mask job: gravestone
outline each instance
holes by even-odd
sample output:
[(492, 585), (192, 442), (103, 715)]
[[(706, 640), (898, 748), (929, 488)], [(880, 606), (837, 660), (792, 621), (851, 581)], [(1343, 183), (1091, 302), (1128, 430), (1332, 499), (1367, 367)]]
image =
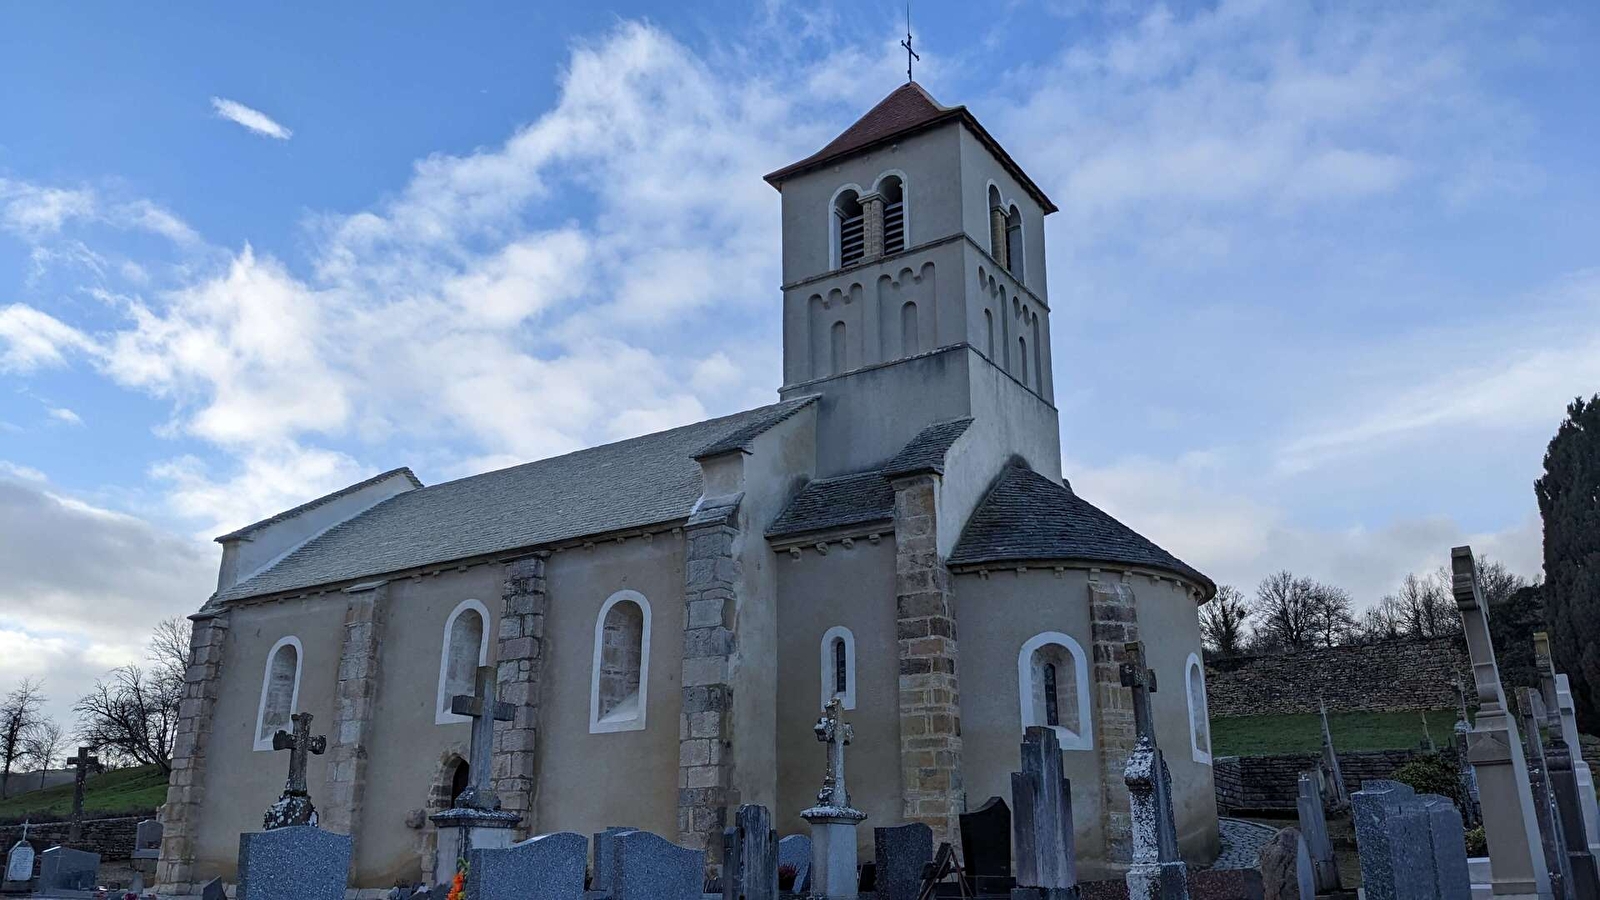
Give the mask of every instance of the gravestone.
[(458, 865), (473, 849), (508, 849), (515, 839), (513, 829), (521, 820), (520, 814), (500, 810), (500, 799), (492, 787), (494, 722), (512, 720), (514, 709), (510, 704), (498, 700), (495, 667), (481, 666), (475, 670), (473, 695), (454, 695), (451, 700), (451, 713), (470, 718), (472, 722), (469, 747), (469, 783), (454, 800), (452, 807), (428, 817), (438, 827), (433, 870), (435, 879), (445, 881), (452, 879)]
[(1470, 547), (1464, 546), (1452, 549), (1452, 592), (1462, 618), (1479, 706), (1467, 743), (1468, 757), (1475, 770), (1489, 854), (1492, 859), (1492, 892), (1501, 895), (1551, 895), (1549, 872), (1542, 851), (1527, 765), (1518, 728), (1510, 713), (1501, 681), (1490, 635), (1487, 604)]
[(571, 833), (556, 833), (534, 837), (505, 849), (473, 849), (468, 854), (467, 900), (583, 900), (589, 840), (582, 835)]
[(350, 866), (352, 837), (325, 831), (313, 826), (291, 826), (262, 832), (241, 834), (239, 843), (237, 900), (343, 900)]
[(1458, 696), (1458, 720), (1454, 726), (1452, 735), (1457, 764), (1457, 777), (1462, 804), (1462, 814), (1465, 827), (1475, 828), (1482, 824), (1481, 811), (1476, 773), (1469, 756), (1468, 743), (1472, 728), (1467, 707), (1467, 689), (1458, 679), (1455, 685)]
[(1573, 758), (1573, 765), (1578, 783), (1586, 834), (1592, 854), (1600, 860), (1600, 807), (1597, 802), (1592, 771), (1581, 755), (1581, 746), (1576, 722), (1575, 703), (1567, 674), (1560, 673), (1555, 675), (1557, 699), (1563, 734), (1570, 748), (1579, 748)]
[(308, 795), (306, 769), (308, 755), (320, 755), (326, 751), (326, 736), (311, 736), (309, 727), (314, 715), (307, 713), (296, 713), (291, 716), (293, 732), (278, 731), (273, 735), (272, 747), (274, 751), (290, 750), (290, 767), (283, 794), (264, 814), (264, 828), (268, 830), (296, 826), (316, 826), (319, 817)]
[(784, 837), (778, 841), (778, 864), (781, 880), (784, 870), (793, 870), (793, 885), (787, 890), (801, 895), (809, 889), (810, 871), (812, 856), (812, 843), (808, 836), (796, 834)]
[(1322, 743), (1322, 758), (1321, 763), (1324, 773), (1323, 787), (1327, 792), (1325, 799), (1327, 805), (1336, 810), (1343, 810), (1349, 807), (1350, 799), (1344, 780), (1337, 752), (1332, 739), (1325, 701), (1319, 696), (1319, 708)]
[(1536, 721), (1548, 729), (1548, 741), (1544, 749), (1546, 772), (1562, 842), (1560, 849), (1565, 855), (1563, 874), (1570, 873), (1573, 894), (1580, 897), (1600, 897), (1600, 870), (1590, 849), (1590, 840), (1578, 770), (1582, 762), (1580, 746), (1569, 741), (1563, 721), (1557, 679), (1546, 632), (1534, 632), (1535, 660), (1540, 674), (1540, 715)]
[[(1367, 781), (1352, 798), (1364, 896), (1369, 900), (1428, 900), (1437, 896), (1441, 861), (1436, 859), (1428, 801), (1431, 795), (1418, 798), (1410, 787), (1394, 781)], [(1451, 896), (1444, 900), (1469, 900), (1469, 897)], [(1459, 854), (1464, 875), (1465, 849)], [(1453, 865), (1453, 860), (1446, 859), (1444, 865)], [(1454, 884), (1454, 877), (1444, 880)]]
[(898, 826), (874, 828), (874, 858), (877, 873), (876, 896), (880, 900), (916, 900), (921, 890), (924, 866), (933, 859), (934, 847), (932, 828), (924, 823), (912, 823)]
[(97, 885), (100, 854), (63, 847), (53, 847), (40, 854), (40, 868), (37, 891), (46, 896), (76, 892), (95, 892)]
[(1328, 831), (1322, 792), (1317, 784), (1316, 770), (1301, 773), (1298, 783), (1297, 809), (1300, 835), (1304, 842), (1312, 865), (1315, 888), (1320, 894), (1339, 889), (1338, 871), (1334, 851)]
[(3, 880), (3, 888), (9, 891), (24, 890), (32, 879), (35, 862), (35, 851), (27, 840), (28, 825), (24, 823), (23, 836), (8, 852)]
[(1317, 894), (1311, 856), (1302, 835), (1295, 828), (1285, 828), (1278, 831), (1271, 841), (1264, 845), (1259, 852), (1259, 864), (1262, 876), (1264, 900), (1313, 900)]
[(616, 836), (610, 882), (610, 900), (702, 900), (705, 876), (705, 851), (681, 847), (650, 832), (634, 831)]
[(68, 842), (76, 844), (81, 840), (81, 827), (86, 779), (90, 769), (98, 766), (99, 760), (90, 752), (92, 748), (80, 746), (77, 755), (65, 761), (67, 765), (75, 769), (74, 793), (71, 811)]
[(722, 893), (725, 900), (778, 900), (778, 852), (776, 831), (772, 828), (770, 811), (762, 805), (740, 805), (735, 814), (735, 824), (725, 831), (722, 882)]
[(1012, 818), (1010, 809), (1002, 797), (992, 797), (978, 809), (960, 814), (959, 823), (964, 867), (970, 890), (977, 895), (1008, 893), (1015, 883), (1011, 874)]
[(1422, 804), (1428, 827), (1433, 861), (1434, 895), (1442, 900), (1471, 900), (1471, 887), (1466, 854), (1463, 821), (1460, 811), (1450, 799), (1436, 795), (1422, 795), (1419, 799)]
[(1076, 876), (1070, 782), (1064, 777), (1060, 745), (1055, 730), (1046, 726), (1028, 726), (1025, 731), (1020, 753), (1021, 771), (1011, 774), (1016, 862), (1016, 888), (1013, 895), (1020, 900), (1062, 900), (1076, 896)]
[(851, 806), (845, 778), (845, 748), (853, 738), (853, 728), (842, 720), (842, 702), (835, 696), (812, 729), (816, 739), (826, 745), (828, 762), (823, 784), (817, 795), (817, 805), (799, 813), (812, 827), (813, 858), (810, 876), (813, 880), (810, 897), (831, 900), (856, 900), (861, 889), (861, 877), (858, 873), (856, 831), (866, 814)]
[(618, 836), (634, 832), (637, 828), (613, 826), (593, 835), (592, 852), (592, 890), (596, 892), (609, 892), (611, 885), (610, 881), (614, 864), (615, 840)]
[(1124, 645), (1124, 661), (1120, 667), (1121, 684), (1131, 690), (1137, 741), (1125, 764), (1124, 778), (1130, 793), (1132, 861), (1125, 878), (1130, 900), (1188, 900), (1187, 868), (1179, 853), (1171, 794), (1170, 776), (1160, 749), (1156, 743), (1149, 696), (1157, 690), (1155, 672), (1145, 666), (1142, 642), (1130, 642)]
[(1566, 837), (1540, 730), (1544, 712), (1540, 695), (1531, 688), (1518, 688), (1519, 710), (1521, 714), (1529, 785), (1533, 797), (1535, 816), (1541, 841), (1540, 846), (1554, 895), (1558, 897), (1576, 897), (1584, 886), (1573, 883), (1575, 874), (1568, 854)]
[(201, 892), (201, 900), (226, 900), (226, 889), (221, 877), (213, 878), (204, 885)]

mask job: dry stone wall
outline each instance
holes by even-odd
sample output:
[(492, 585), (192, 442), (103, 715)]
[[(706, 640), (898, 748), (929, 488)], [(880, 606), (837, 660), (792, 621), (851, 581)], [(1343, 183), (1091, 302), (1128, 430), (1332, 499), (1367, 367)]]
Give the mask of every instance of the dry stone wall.
[[(1321, 754), (1310, 753), (1243, 757), (1223, 757), (1215, 760), (1213, 773), (1219, 814), (1228, 815), (1257, 811), (1292, 811), (1296, 809), (1299, 774), (1317, 766)], [(1352, 793), (1361, 789), (1363, 781), (1389, 778), (1395, 770), (1425, 753), (1419, 750), (1351, 751), (1339, 753), (1340, 767), (1347, 790)], [(1453, 747), (1439, 747), (1439, 753), (1453, 769), (1456, 763)]]
[(1207, 697), (1212, 719), (1254, 715), (1316, 713), (1320, 697), (1325, 700), (1330, 711), (1396, 711), (1452, 708), (1458, 705), (1456, 683), (1469, 683), (1471, 667), (1464, 643), (1459, 637), (1389, 641), (1376, 644), (1304, 651), (1298, 653), (1241, 657), (1211, 661), (1207, 668)]
[[(138, 823), (154, 816), (140, 817), (123, 817), (103, 819), (85, 819), (82, 823), (81, 839), (75, 842), (68, 842), (70, 822), (58, 822), (29, 825), (27, 829), (29, 842), (37, 853), (54, 846), (65, 846), (73, 849), (97, 853), (104, 859), (126, 859), (130, 857), (135, 844)], [(0, 826), (0, 847), (9, 848), (22, 838), (23, 825)]]

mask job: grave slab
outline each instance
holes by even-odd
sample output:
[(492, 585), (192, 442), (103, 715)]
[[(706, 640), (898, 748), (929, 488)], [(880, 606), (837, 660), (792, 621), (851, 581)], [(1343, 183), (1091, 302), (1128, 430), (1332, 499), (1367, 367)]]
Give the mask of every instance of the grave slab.
[(916, 900), (920, 891), (924, 866), (933, 859), (933, 835), (931, 827), (924, 823), (911, 823), (906, 825), (874, 828), (874, 856), (877, 874), (876, 897), (880, 900)]
[(240, 836), (237, 900), (343, 900), (348, 876), (353, 841), (350, 836), (324, 831), (314, 826), (303, 825), (286, 827), (258, 833), (247, 833)]
[(616, 836), (610, 889), (612, 900), (701, 900), (705, 881), (705, 851), (684, 848), (650, 832), (635, 831)]
[(468, 854), (467, 900), (583, 900), (589, 840), (582, 835), (573, 833), (555, 833), (534, 837), (505, 849), (473, 849)]
[(65, 894), (69, 892), (92, 892), (96, 889), (100, 862), (99, 854), (62, 847), (53, 847), (40, 854), (40, 867), (37, 890), (42, 894)]

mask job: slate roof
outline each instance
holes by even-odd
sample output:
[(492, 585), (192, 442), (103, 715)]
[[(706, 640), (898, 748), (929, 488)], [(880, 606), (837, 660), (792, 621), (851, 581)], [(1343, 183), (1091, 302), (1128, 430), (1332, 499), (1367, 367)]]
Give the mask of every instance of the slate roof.
[(1005, 469), (971, 518), (947, 562), (951, 565), (1049, 560), (1073, 560), (1144, 566), (1180, 575), (1201, 585), (1207, 597), (1215, 594), (1215, 585), (1209, 578), (1061, 485), (1014, 461)]
[(1055, 205), (964, 106), (947, 107), (940, 104), (914, 80), (897, 88), (832, 141), (811, 156), (768, 174), (764, 179), (777, 189), (785, 179), (826, 165), (836, 159), (948, 121), (959, 120), (965, 123), (1048, 213), (1058, 211)]
[(401, 467), (381, 473), (337, 491), (312, 500), (214, 539), (219, 543), (244, 537), (266, 526), (283, 521), (397, 475), (403, 475), (417, 488), (423, 487), (422, 483), (408, 467)]
[(893, 519), (894, 493), (889, 481), (881, 472), (871, 471), (852, 475), (813, 480), (804, 487), (766, 531), (767, 538), (777, 538), (819, 530)]
[(927, 426), (883, 468), (883, 475), (891, 478), (916, 472), (930, 471), (943, 474), (946, 455), (957, 439), (961, 437), (973, 421), (970, 416)]
[(628, 528), (670, 521), (688, 516), (702, 491), (697, 455), (735, 436), (746, 443), (816, 400), (806, 397), (526, 464), (401, 493), (310, 540), (269, 569), (215, 596), (220, 601), (296, 590)]

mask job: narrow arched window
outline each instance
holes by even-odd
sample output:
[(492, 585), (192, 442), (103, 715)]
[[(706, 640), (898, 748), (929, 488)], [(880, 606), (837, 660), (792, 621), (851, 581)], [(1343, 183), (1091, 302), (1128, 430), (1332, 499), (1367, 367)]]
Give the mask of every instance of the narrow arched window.
[(596, 621), (591, 690), (590, 733), (604, 733), (644, 730), (646, 725), (651, 622), (650, 606), (645, 597), (636, 591), (624, 590), (613, 594), (602, 606)]
[(988, 190), (988, 203), (990, 226), (990, 254), (1001, 266), (1006, 267), (1006, 224), (1007, 213), (997, 186), (990, 184)]
[(1045, 726), (1054, 729), (1063, 749), (1083, 750), (1092, 748), (1092, 730), (1090, 716), (1090, 694), (1086, 656), (1081, 647), (1071, 636), (1057, 632), (1047, 632), (1034, 636), (1022, 646), (1018, 658), (1018, 684), (1022, 727)]
[(297, 638), (290, 636), (279, 639), (268, 652), (263, 679), (254, 744), (255, 750), (271, 750), (273, 736), (277, 731), (291, 729), (291, 717), (298, 709), (298, 694), (302, 664), (302, 646)]
[(919, 322), (917, 304), (913, 301), (908, 301), (901, 308), (902, 356), (910, 356), (920, 352), (919, 343)]
[(1039, 316), (1036, 312), (1032, 317), (1032, 330), (1034, 345), (1034, 388), (1042, 393), (1044, 389), (1043, 348)]
[(992, 311), (985, 308), (984, 313), (985, 324), (987, 335), (987, 352), (988, 356), (992, 362), (996, 362), (996, 338), (994, 318)]
[(451, 713), (451, 701), (454, 696), (474, 694), (477, 667), (487, 665), (488, 649), (488, 611), (480, 601), (470, 599), (459, 603), (447, 618), (444, 626), (440, 656), (440, 667), (436, 703), (436, 724), (468, 723), (470, 718)]
[(1192, 752), (1194, 761), (1209, 765), (1212, 761), (1209, 728), (1209, 717), (1205, 686), (1203, 665), (1198, 655), (1191, 653), (1187, 659), (1185, 682)]
[(905, 194), (903, 182), (898, 176), (887, 176), (880, 181), (878, 190), (883, 198), (884, 254), (893, 254), (904, 250), (907, 245), (907, 224)]
[(1018, 363), (1015, 369), (1018, 379), (1024, 386), (1028, 386), (1028, 359), (1027, 342), (1025, 337), (1019, 336), (1018, 340), (1019, 346), (1019, 350)]
[(839, 374), (847, 370), (847, 326), (842, 320), (832, 326), (830, 336), (830, 374)]
[(826, 630), (821, 643), (821, 682), (820, 703), (823, 708), (836, 697), (840, 699), (842, 708), (849, 710), (856, 708), (856, 659), (853, 632), (842, 626), (836, 626)]
[(857, 191), (850, 190), (842, 193), (835, 199), (833, 213), (835, 221), (836, 246), (835, 253), (840, 267), (847, 267), (863, 260), (865, 249), (865, 225), (864, 214)]
[(1022, 241), (1022, 216), (1014, 204), (1006, 215), (1005, 222), (1005, 244), (1006, 248), (1005, 261), (1006, 267), (1019, 282), (1024, 280), (1023, 264), (1024, 260), (1024, 249)]

